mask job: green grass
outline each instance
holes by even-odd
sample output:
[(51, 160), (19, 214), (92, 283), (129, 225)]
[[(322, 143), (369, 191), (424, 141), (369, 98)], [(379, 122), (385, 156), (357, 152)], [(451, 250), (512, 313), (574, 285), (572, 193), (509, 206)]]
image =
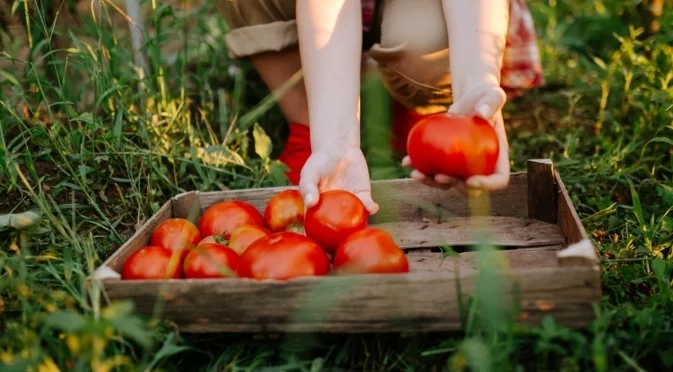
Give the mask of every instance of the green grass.
[[(262, 340), (222, 335), (186, 336), (167, 324), (139, 316), (126, 302), (104, 308), (100, 292), (84, 290), (84, 278), (172, 195), (185, 190), (220, 190), (285, 184), (281, 165), (273, 160), (282, 148), (285, 129), (279, 109), (263, 100), (269, 93), (248, 63), (228, 60), (223, 40), (226, 27), (212, 5), (185, 10), (158, 4), (145, 21), (153, 31), (147, 42), (150, 69), (142, 80), (132, 66), (133, 55), (124, 24), (109, 24), (104, 13), (83, 15), (82, 23), (59, 35), (45, 20), (43, 11), (30, 15), (32, 41), (28, 55), (25, 40), (3, 37), (0, 86), (0, 215), (34, 210), (40, 215), (29, 228), (0, 227), (0, 370), (116, 370), (258, 370), (263, 367), (283, 371), (356, 370), (571, 370), (661, 370), (673, 367), (673, 290), (671, 285), (673, 228), (673, 11), (668, 0), (658, 34), (644, 38), (640, 31), (643, 25), (632, 9), (636, 1), (529, 1), (538, 26), (548, 87), (531, 92), (506, 107), (513, 171), (524, 170), (526, 158), (550, 157), (563, 176), (578, 212), (601, 254), (604, 299), (593, 323), (584, 330), (571, 331), (549, 320), (531, 330), (492, 326), (498, 304), (483, 292), (471, 327), (461, 334), (422, 336), (328, 336), (300, 339)], [(388, 104), (370, 85), (364, 98), (364, 144), (375, 179), (404, 176), (379, 140), (386, 124), (381, 106)], [(53, 50), (57, 37), (66, 45), (65, 50)], [(19, 6), (15, 16), (25, 16)]]

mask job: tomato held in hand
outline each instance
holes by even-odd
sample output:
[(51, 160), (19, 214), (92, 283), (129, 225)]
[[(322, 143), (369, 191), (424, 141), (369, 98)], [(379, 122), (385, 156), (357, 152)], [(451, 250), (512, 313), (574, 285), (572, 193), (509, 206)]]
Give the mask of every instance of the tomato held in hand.
[(403, 250), (396, 244), (391, 236), (384, 229), (370, 227), (353, 233), (340, 244), (335, 253), (333, 269), (336, 275), (363, 274), (406, 273), (410, 270), (407, 258)]
[(345, 190), (332, 190), (320, 194), (319, 200), (317, 204), (306, 211), (305, 222), (304, 220), (306, 235), (318, 243), (329, 253), (333, 253), (342, 240), (351, 234), (366, 227), (367, 225), (368, 213), (364, 205), (357, 196), (350, 192)]
[(173, 250), (181, 251), (181, 259), (187, 254), (188, 250), (196, 246), (201, 239), (201, 235), (197, 227), (193, 223), (188, 220), (180, 218), (172, 218), (160, 223), (154, 230), (150, 238), (149, 245), (161, 246)]
[(260, 226), (256, 225), (243, 225), (237, 229), (232, 233), (229, 241), (228, 246), (232, 249), (240, 256), (252, 243), (261, 238), (270, 234), (271, 232), (264, 228)]
[(419, 121), (409, 133), (407, 144), (407, 151), (413, 168), (427, 176), (442, 174), (453, 177), (465, 179), (477, 175), (489, 175), (494, 173), (499, 151), (499, 143), (497, 135), (493, 127), (485, 120), (476, 116), (449, 116), (444, 113), (430, 115)]
[(292, 189), (288, 189), (280, 192), (274, 195), (268, 203), (265, 210), (264, 219), (267, 227), (273, 232), (287, 231), (287, 229), (300, 231), (303, 223), (304, 215), (304, 204), (303, 199), (298, 190)]
[(206, 210), (199, 221), (198, 228), (202, 236), (223, 235), (223, 239), (229, 239), (230, 236), (238, 227), (249, 224), (263, 226), (264, 222), (261, 213), (253, 206), (246, 202), (234, 200), (230, 201), (226, 201), (215, 204)]
[(264, 279), (287, 280), (292, 278), (308, 276), (324, 276), (329, 274), (330, 268), (330, 263), (326, 254), (319, 245), (304, 235), (292, 232), (279, 232), (261, 238), (250, 245), (240, 257), (237, 273), (239, 277), (250, 278), (260, 280)]
[(182, 269), (180, 256), (178, 252), (159, 246), (146, 246), (133, 253), (125, 262), (123, 266), (122, 275), (122, 280), (134, 280), (149, 279), (147, 280), (178, 278), (182, 278)]
[(185, 278), (199, 279), (212, 278), (219, 278), (236, 277), (235, 273), (238, 265), (239, 258), (235, 251), (227, 246), (216, 243), (204, 243), (191, 250), (184, 260), (183, 267)]

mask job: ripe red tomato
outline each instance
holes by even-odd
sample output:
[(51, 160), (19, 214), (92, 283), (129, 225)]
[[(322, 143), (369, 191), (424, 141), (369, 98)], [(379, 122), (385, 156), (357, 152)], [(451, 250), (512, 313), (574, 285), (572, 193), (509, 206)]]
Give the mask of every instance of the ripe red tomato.
[(261, 238), (270, 234), (271, 232), (265, 228), (257, 225), (243, 225), (237, 229), (232, 233), (229, 241), (228, 246), (232, 249), (240, 256), (252, 243)]
[(216, 243), (204, 243), (191, 250), (186, 257), (183, 264), (184, 274), (186, 278), (219, 278), (236, 277), (235, 273), (238, 265), (239, 258), (235, 251), (227, 246)]
[(292, 232), (278, 232), (261, 238), (249, 246), (241, 256), (237, 271), (238, 277), (251, 278), (259, 280), (265, 279), (286, 280), (293, 278), (307, 276), (324, 276), (329, 274), (330, 268), (330, 263), (326, 254), (319, 245), (304, 235)]
[(300, 230), (299, 225), (303, 224), (304, 214), (304, 204), (303, 199), (298, 190), (293, 189), (289, 189), (280, 192), (274, 195), (267, 204), (264, 215), (264, 219), (267, 227), (273, 232), (278, 232), (287, 230), (288, 228)]
[(201, 235), (197, 227), (193, 223), (188, 220), (180, 218), (172, 218), (160, 223), (154, 230), (150, 238), (149, 245), (161, 246), (173, 250), (181, 251), (181, 258), (184, 258), (188, 250), (196, 246), (201, 239)]
[(208, 236), (204, 238), (197, 244), (197, 246), (206, 243), (214, 243), (226, 245), (224, 240), (221, 237), (217, 236)]
[(223, 235), (224, 239), (229, 239), (230, 235), (239, 227), (248, 224), (263, 226), (264, 222), (261, 213), (253, 206), (246, 202), (234, 200), (230, 201), (224, 201), (213, 205), (205, 211), (199, 221), (198, 228), (202, 236)]
[(342, 240), (352, 233), (362, 229), (367, 226), (368, 213), (360, 199), (351, 192), (344, 190), (331, 190), (321, 194), (318, 203), (306, 211), (306, 215), (304, 220), (306, 235), (318, 243), (329, 253), (333, 253)]
[(381, 228), (369, 227), (354, 233), (347, 238), (340, 244), (335, 253), (333, 269), (336, 275), (362, 274), (405, 273), (409, 271), (409, 264), (405, 253), (394, 241), (390, 234)]
[(429, 176), (440, 174), (465, 179), (475, 175), (489, 175), (494, 173), (499, 151), (499, 144), (497, 135), (493, 127), (481, 117), (449, 116), (445, 113), (438, 113), (426, 117), (419, 121), (410, 132), (407, 142), (407, 151), (413, 167), (422, 173)]
[(180, 263), (180, 256), (178, 252), (161, 246), (146, 246), (133, 253), (125, 262), (123, 266), (122, 275), (123, 280), (157, 279), (182, 278), (182, 267)]

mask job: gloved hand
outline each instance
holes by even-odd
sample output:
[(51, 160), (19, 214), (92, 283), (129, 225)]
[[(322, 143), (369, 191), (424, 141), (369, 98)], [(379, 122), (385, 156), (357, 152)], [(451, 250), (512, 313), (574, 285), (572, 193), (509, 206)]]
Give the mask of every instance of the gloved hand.
[[(494, 173), (487, 176), (474, 176), (463, 180), (440, 174), (435, 175), (432, 179), (415, 169), (409, 174), (412, 178), (430, 185), (440, 187), (454, 187), (464, 195), (475, 194), (485, 190), (491, 191), (504, 188), (508, 185), (510, 174), (509, 147), (502, 115), (502, 108), (506, 101), (506, 95), (503, 89), (493, 83), (483, 83), (475, 86), (449, 108), (448, 114), (476, 115), (481, 117), (493, 125), (499, 140), (499, 153)], [(402, 162), (402, 166), (411, 166), (411, 159), (407, 155)]]
[(343, 189), (354, 193), (363, 203), (369, 214), (375, 214), (380, 207), (372, 200), (369, 172), (365, 158), (360, 148), (352, 147), (338, 151), (317, 151), (312, 153), (302, 169), (299, 187), (307, 209), (313, 206), (319, 201), (319, 193), (334, 189)]

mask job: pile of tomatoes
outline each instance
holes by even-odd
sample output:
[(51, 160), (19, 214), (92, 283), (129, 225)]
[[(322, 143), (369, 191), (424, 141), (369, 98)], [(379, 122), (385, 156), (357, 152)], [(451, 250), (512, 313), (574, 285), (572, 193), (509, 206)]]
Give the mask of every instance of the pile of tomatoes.
[(408, 261), (404, 252), (385, 230), (367, 225), (368, 214), (362, 202), (353, 194), (344, 190), (333, 190), (322, 193), (318, 204), (304, 212), (303, 199), (297, 190), (289, 189), (275, 194), (267, 204), (263, 215), (248, 202), (237, 200), (223, 201), (213, 205), (205, 211), (196, 225), (185, 219), (175, 218), (164, 221), (153, 230), (148, 245), (133, 253), (125, 262), (122, 274), (123, 280), (179, 278), (240, 278), (286, 280), (298, 277), (335, 275), (405, 273), (409, 271)]
[[(148, 245), (133, 253), (124, 264), (122, 279), (201, 278), (223, 278), (234, 277), (285, 280), (295, 277), (376, 273), (402, 273), (410, 271), (406, 256), (387, 232), (379, 228), (367, 226), (368, 215), (362, 202), (353, 194), (344, 190), (333, 190), (322, 193), (318, 204), (304, 212), (304, 203), (298, 191), (292, 189), (276, 193), (267, 204), (263, 215), (254, 207), (245, 201), (233, 200), (217, 203), (206, 210), (196, 225), (185, 219), (175, 218), (162, 222), (153, 232)], [(425, 175), (442, 174), (458, 178), (492, 174), (496, 167), (500, 145), (496, 131), (487, 121), (475, 116), (458, 116), (439, 113), (428, 116), (417, 123), (408, 135), (407, 150), (411, 165)]]

